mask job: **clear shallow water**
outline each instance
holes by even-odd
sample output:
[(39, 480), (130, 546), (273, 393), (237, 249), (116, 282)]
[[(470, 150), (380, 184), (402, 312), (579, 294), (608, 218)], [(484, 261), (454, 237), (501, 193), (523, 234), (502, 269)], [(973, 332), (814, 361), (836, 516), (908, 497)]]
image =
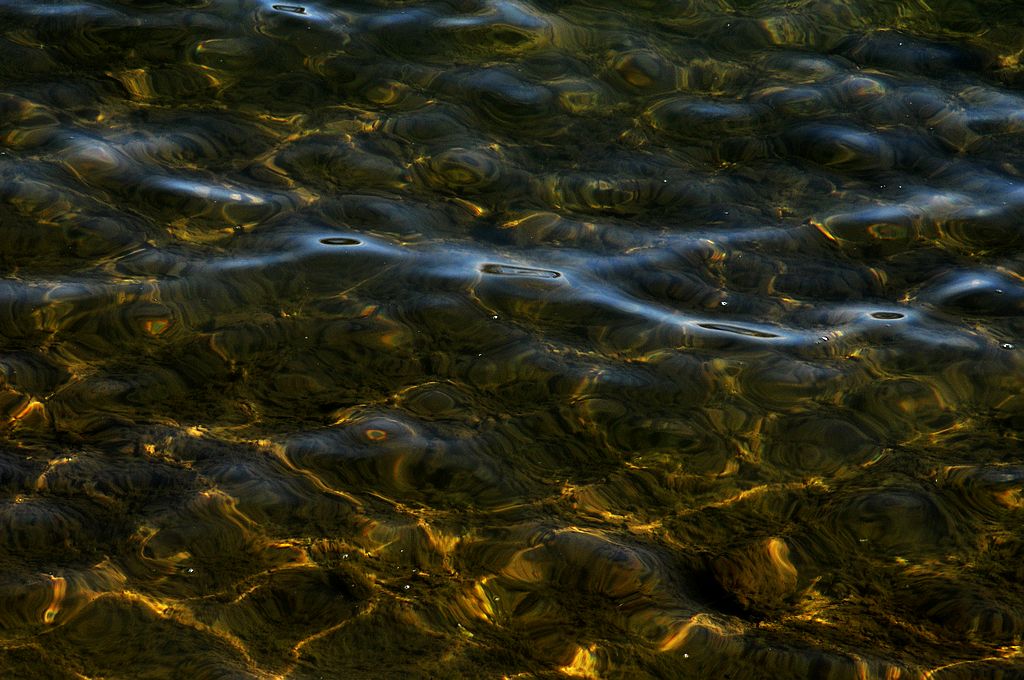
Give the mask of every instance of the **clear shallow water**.
[(1022, 383), (1024, 163), (1024, 13), (1010, 2), (322, 2), (0, 2), (0, 358), (3, 443), (0, 449), (0, 668), (6, 678), (706, 677), (963, 678), (1024, 676)]

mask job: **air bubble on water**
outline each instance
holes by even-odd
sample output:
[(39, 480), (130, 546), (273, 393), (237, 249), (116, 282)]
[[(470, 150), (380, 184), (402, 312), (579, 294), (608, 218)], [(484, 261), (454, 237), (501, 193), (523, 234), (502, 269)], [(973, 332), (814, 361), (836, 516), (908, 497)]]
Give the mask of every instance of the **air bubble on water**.
[(350, 554), (346, 553), (342, 555), (342, 559), (345, 560), (349, 559), (349, 555)]
[(1001, 347), (1006, 350), (1010, 350), (1014, 349), (1014, 345), (1010, 343), (1002, 343)]
[(411, 589), (411, 585), (407, 584), (403, 586), (403, 589), (407, 591)]
[(494, 316), (493, 314), (491, 318), (496, 320), (500, 317), (496, 314)]
[(194, 573), (194, 568), (189, 567), (186, 571), (191, 574), (192, 573)]
[(728, 302), (726, 301), (720, 301), (720, 306), (727, 306), (728, 304)]

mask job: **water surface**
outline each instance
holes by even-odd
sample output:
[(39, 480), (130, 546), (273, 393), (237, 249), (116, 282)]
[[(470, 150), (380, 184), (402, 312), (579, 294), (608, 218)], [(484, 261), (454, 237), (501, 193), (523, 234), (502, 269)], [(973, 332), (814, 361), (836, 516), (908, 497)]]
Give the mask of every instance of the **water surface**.
[(99, 2), (0, 1), (0, 675), (13, 678), (914, 678), (1024, 678), (1024, 453), (1024, 180), (1024, 12), (1012, 1), (483, 0), (407, 1), (106, 0)]

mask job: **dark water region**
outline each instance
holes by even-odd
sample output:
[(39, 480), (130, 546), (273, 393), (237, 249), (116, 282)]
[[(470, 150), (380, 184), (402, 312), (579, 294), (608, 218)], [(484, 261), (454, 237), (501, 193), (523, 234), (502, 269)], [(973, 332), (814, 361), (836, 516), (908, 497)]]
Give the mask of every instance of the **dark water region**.
[(997, 0), (602, 0), (0, 1), (0, 678), (791, 678), (936, 680), (1024, 677), (1024, 180), (1024, 6)]

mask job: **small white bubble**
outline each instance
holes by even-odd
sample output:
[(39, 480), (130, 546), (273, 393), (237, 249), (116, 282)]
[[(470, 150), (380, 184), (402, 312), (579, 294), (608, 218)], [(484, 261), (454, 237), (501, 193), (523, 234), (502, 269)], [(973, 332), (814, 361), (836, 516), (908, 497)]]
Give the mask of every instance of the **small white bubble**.
[(491, 318), (496, 320), (497, 319), (500, 317), (496, 314), (494, 316), (493, 314)]
[(187, 573), (194, 573), (194, 568), (193, 568), (189, 567), (191, 568), (187, 568)]
[(403, 586), (403, 589), (407, 591), (411, 589), (411, 585), (407, 584)]
[(720, 306), (727, 306), (728, 304), (728, 302), (726, 301), (720, 301)]
[(349, 559), (349, 553), (348, 555), (347, 553), (342, 555), (342, 559), (346, 559), (345, 560)]
[(1014, 345), (1010, 343), (1003, 343), (1001, 346), (1003, 349), (1010, 350), (1014, 349)]

